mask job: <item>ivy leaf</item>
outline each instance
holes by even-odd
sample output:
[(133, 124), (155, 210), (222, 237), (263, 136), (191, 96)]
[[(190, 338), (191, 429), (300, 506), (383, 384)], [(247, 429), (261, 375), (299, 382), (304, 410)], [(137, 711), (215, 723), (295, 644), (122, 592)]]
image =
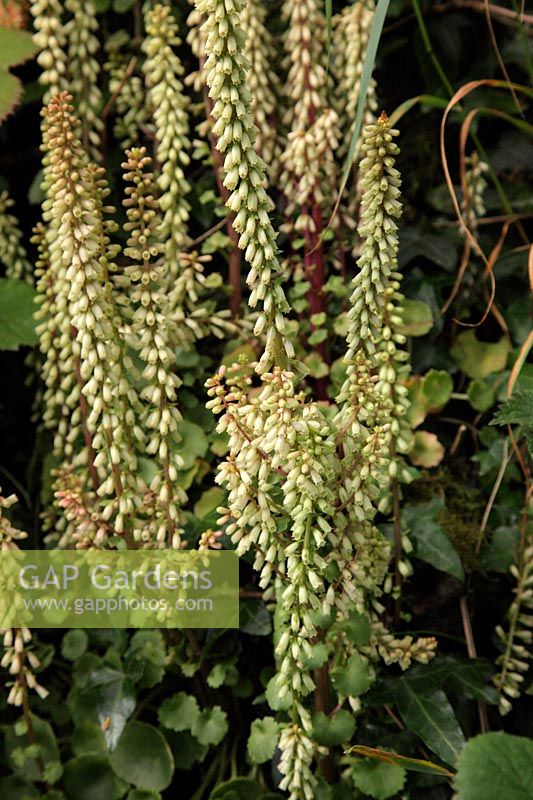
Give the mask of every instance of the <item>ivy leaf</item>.
[(362, 760), (355, 763), (352, 769), (352, 777), (355, 785), (360, 791), (376, 800), (387, 800), (397, 794), (404, 786), (406, 774), (405, 769), (399, 766), (393, 764), (376, 761), (364, 761)]
[(413, 554), (418, 558), (430, 564), (437, 569), (452, 575), (460, 580), (464, 580), (464, 572), (460, 558), (446, 533), (437, 520), (437, 516), (443, 508), (444, 502), (441, 498), (435, 498), (426, 503), (405, 506), (402, 512), (402, 519), (405, 525), (409, 529), (413, 543)]
[(531, 800), (533, 783), (533, 740), (508, 734), (503, 732), (496, 732), (477, 736), (470, 740), (461, 752), (457, 764), (457, 772), (454, 782), (458, 800)]
[(247, 746), (247, 751), (249, 759), (253, 764), (260, 764), (270, 760), (273, 756), (279, 739), (279, 725), (273, 717), (265, 717), (261, 719), (254, 720), (251, 726), (251, 731)]
[(126, 725), (116, 748), (110, 758), (113, 769), (118, 776), (137, 788), (147, 790), (160, 791), (168, 787), (172, 779), (174, 768), (173, 757), (167, 742), (158, 729), (148, 724), (135, 721), (131, 721)]
[(330, 747), (344, 744), (350, 740), (354, 733), (356, 725), (354, 716), (347, 710), (341, 709), (330, 718), (324, 712), (315, 712), (313, 715), (313, 737), (318, 744)]
[(164, 727), (177, 732), (189, 730), (190, 731), (198, 720), (200, 713), (199, 707), (195, 697), (184, 692), (179, 692), (172, 697), (165, 700), (158, 710), (158, 717), (159, 721)]
[(346, 696), (357, 697), (367, 691), (374, 679), (372, 668), (367, 661), (357, 654), (353, 654), (349, 659), (347, 663), (344, 667), (335, 667), (331, 672), (332, 683), (338, 692)]
[[(0, 283), (0, 350), (16, 350), (22, 345), (36, 345), (37, 339), (33, 315), (35, 310), (34, 301), (36, 294), (35, 289), (21, 280), (1, 278)], [(0, 81), (4, 81), (1, 75)]]
[(192, 728), (192, 732), (201, 744), (208, 745), (216, 745), (220, 743), (226, 734), (228, 729), (227, 715), (218, 705), (212, 708), (203, 710), (199, 715)]
[(465, 739), (450, 703), (442, 690), (426, 691), (414, 686), (403, 676), (397, 680), (396, 691), (396, 700), (399, 712), (407, 728), (421, 738), (428, 747), (442, 759), (445, 763), (453, 765), (465, 743)]

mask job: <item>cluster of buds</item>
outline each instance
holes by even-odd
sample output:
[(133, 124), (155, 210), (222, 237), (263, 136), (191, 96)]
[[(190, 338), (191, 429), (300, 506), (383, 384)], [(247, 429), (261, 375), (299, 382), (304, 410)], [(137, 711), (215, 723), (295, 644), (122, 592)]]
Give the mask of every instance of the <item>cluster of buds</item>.
[(217, 148), (224, 156), (224, 186), (231, 193), (227, 205), (235, 214), (233, 225), (239, 236), (239, 244), (251, 268), (247, 279), (251, 290), (249, 305), (253, 308), (260, 302), (262, 306), (255, 327), (255, 335), (265, 334), (266, 348), (257, 367), (258, 373), (266, 372), (273, 363), (292, 358), (294, 354), (293, 346), (286, 336), (284, 315), (289, 309), (283, 290), (276, 276), (280, 271), (280, 264), (277, 256), (276, 237), (269, 215), (271, 204), (264, 187), (266, 182), (265, 165), (254, 149), (256, 130), (252, 120), (250, 95), (247, 85), (248, 62), (244, 53), (245, 41), (239, 18), (243, 0), (237, 0), (229, 4), (221, 0), (196, 0), (196, 8), (206, 18), (201, 28), (205, 38), (205, 74), (210, 96), (214, 102), (212, 114), (216, 121), (212, 129), (217, 141)]
[(100, 65), (97, 57), (100, 47), (99, 39), (96, 34), (99, 25), (93, 0), (65, 0), (65, 8), (72, 15), (64, 28), (68, 43), (69, 90), (74, 96), (78, 115), (82, 122), (82, 142), (95, 161), (101, 161), (100, 140), (104, 125), (101, 116), (103, 97), (98, 84)]
[(67, 40), (62, 19), (62, 5), (60, 0), (31, 0), (30, 7), (35, 29), (33, 40), (39, 51), (37, 58), (38, 63), (42, 70), (38, 81), (46, 87), (43, 101), (46, 103), (60, 91), (66, 90), (68, 83), (68, 76), (66, 52)]
[(32, 283), (32, 267), (28, 260), (25, 248), (22, 243), (22, 234), (16, 218), (11, 212), (14, 203), (5, 190), (0, 195), (0, 263), (4, 264), (6, 277), (19, 279), (24, 278), (27, 282)]
[(142, 45), (146, 56), (144, 68), (148, 90), (148, 99), (152, 108), (157, 144), (157, 157), (162, 169), (158, 181), (160, 191), (160, 207), (164, 213), (161, 234), (165, 243), (168, 272), (168, 282), (171, 287), (181, 271), (179, 254), (188, 241), (187, 228), (190, 207), (186, 197), (191, 189), (183, 171), (190, 161), (191, 144), (189, 140), (188, 99), (184, 94), (181, 79), (184, 71), (180, 61), (173, 48), (181, 43), (177, 33), (178, 27), (170, 5), (157, 4), (145, 14), (147, 35)]
[[(32, 670), (37, 670), (40, 666), (39, 660), (33, 651), (27, 647), (32, 641), (31, 631), (26, 628), (15, 629), (9, 628), (2, 631), (4, 652), (0, 662), (1, 667), (8, 670), (14, 680), (11, 685), (7, 700), (8, 704), (16, 706), (22, 706), (25, 700), (27, 689), (32, 689), (43, 699), (47, 697), (48, 691), (38, 683)], [(15, 495), (4, 497), (0, 490), (0, 549), (5, 550), (19, 549), (16, 542), (27, 538), (27, 534), (14, 526), (5, 512), (18, 501)]]

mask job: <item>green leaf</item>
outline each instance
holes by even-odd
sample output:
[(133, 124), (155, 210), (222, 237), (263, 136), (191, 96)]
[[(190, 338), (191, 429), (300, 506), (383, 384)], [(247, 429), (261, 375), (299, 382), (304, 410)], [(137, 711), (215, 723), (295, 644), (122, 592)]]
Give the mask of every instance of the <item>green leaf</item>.
[(35, 322), (33, 316), (35, 308), (34, 303), (36, 290), (21, 280), (1, 278), (0, 283), (0, 350), (16, 350), (22, 345), (34, 345), (37, 341), (37, 336), (35, 330)]
[(278, 676), (274, 675), (269, 681), (266, 688), (265, 693), (268, 704), (273, 711), (288, 710), (292, 704), (292, 700), (291, 693), (289, 692), (281, 698), (279, 694)]
[(209, 796), (209, 800), (253, 800), (262, 800), (263, 793), (260, 787), (255, 781), (245, 778), (236, 778), (219, 785)]
[(173, 754), (176, 769), (181, 770), (190, 770), (194, 763), (203, 761), (208, 751), (208, 747), (199, 743), (197, 739), (188, 731), (176, 732), (169, 731), (166, 737)]
[(360, 745), (356, 745), (348, 749), (345, 753), (359, 755), (364, 757), (376, 759), (387, 764), (395, 765), (409, 771), (448, 777), (452, 777), (454, 774), (447, 769), (430, 761), (412, 758), (376, 748), (372, 748)]
[(426, 334), (433, 328), (433, 318), (431, 309), (429, 305), (422, 301), (409, 299), (405, 299), (402, 304), (403, 309), (402, 318), (402, 323), (398, 327), (398, 331), (407, 336), (418, 337)]
[(371, 636), (371, 624), (369, 618), (360, 614), (356, 611), (352, 611), (349, 617), (345, 622), (341, 623), (342, 630), (351, 642), (357, 646), (361, 647), (369, 644)]
[(161, 800), (161, 795), (157, 792), (142, 790), (135, 789), (128, 793), (127, 800)]
[(107, 749), (105, 738), (102, 729), (96, 724), (89, 721), (83, 721), (75, 727), (72, 737), (72, 750), (75, 755), (79, 756), (91, 754), (106, 753)]
[(517, 548), (519, 540), (519, 533), (518, 526), (501, 526), (494, 531), (488, 545), (481, 554), (480, 563), (481, 567), (486, 571), (506, 574), (517, 555)]
[(478, 735), (467, 743), (460, 755), (457, 764), (457, 772), (454, 782), (458, 800), (531, 800), (533, 783), (533, 740), (500, 732)]
[(192, 728), (192, 732), (201, 744), (208, 745), (216, 745), (220, 743), (228, 731), (227, 715), (218, 705), (212, 708), (203, 710), (199, 715)]
[(174, 731), (180, 731), (191, 730), (198, 720), (200, 713), (197, 702), (195, 697), (184, 692), (179, 692), (172, 697), (165, 700), (158, 710), (158, 719), (162, 726)]
[(445, 453), (444, 447), (440, 442), (436, 434), (426, 431), (416, 431), (414, 437), (414, 446), (408, 455), (413, 465), (426, 468), (436, 467), (443, 460)]
[(226, 494), (220, 487), (211, 487), (206, 490), (195, 504), (193, 509), (196, 516), (202, 518), (206, 516), (213, 511), (215, 511), (217, 507), (223, 504)]
[(352, 769), (352, 777), (355, 785), (360, 791), (376, 800), (387, 800), (397, 794), (403, 788), (406, 776), (405, 771), (402, 767), (393, 764), (376, 761), (361, 761), (355, 763)]
[(457, 257), (456, 238), (446, 234), (433, 234), (414, 227), (410, 228), (403, 228), (400, 238), (399, 264), (400, 268), (414, 259), (421, 256), (443, 268), (451, 271), (455, 268)]
[(33, 42), (31, 33), (22, 30), (0, 27), (0, 69), (3, 70), (11, 66), (17, 65), (33, 57), (37, 51), (37, 47)]
[(14, 776), (4, 778), (0, 779), (0, 797), (4, 800), (40, 800), (41, 794), (34, 786)]
[(148, 724), (136, 721), (127, 722), (116, 749), (110, 757), (111, 764), (116, 774), (137, 788), (146, 790), (161, 791), (170, 785), (174, 769), (173, 757), (167, 742), (162, 734), (154, 727)]
[(126, 667), (140, 688), (151, 688), (159, 683), (164, 677), (166, 652), (164, 639), (160, 630), (139, 630), (132, 636), (126, 657)]
[(29, 739), (25, 725), (23, 732), (14, 726), (8, 727), (5, 734), (5, 749), (8, 762), (15, 775), (27, 780), (33, 781), (42, 780), (41, 772), (35, 760), (35, 752), (32, 756), (33, 742), (36, 746), (36, 754), (40, 755), (45, 765), (56, 769), (57, 779), (61, 775), (59, 750), (54, 732), (50, 724), (32, 713), (31, 718), (33, 726), (34, 740)]
[(247, 753), (250, 761), (254, 764), (260, 764), (270, 760), (273, 756), (279, 739), (279, 725), (273, 717), (265, 717), (261, 719), (254, 720), (251, 726), (251, 731), (247, 746)]
[(120, 670), (113, 669), (109, 667), (102, 667), (91, 672), (83, 694), (85, 698), (94, 704), (98, 721), (104, 733), (105, 741), (110, 751), (114, 750), (121, 736), (127, 721), (135, 709), (136, 699), (132, 679)]
[(365, 692), (369, 688), (372, 683), (374, 678), (372, 669), (369, 663), (358, 654), (353, 654), (344, 667), (336, 667), (331, 670), (331, 679), (334, 686), (337, 691), (346, 696), (357, 697)]
[(428, 413), (436, 413), (443, 409), (449, 400), (453, 390), (453, 381), (451, 376), (447, 371), (431, 369), (424, 377), (422, 383), (422, 393), (425, 400)]
[(495, 393), (492, 387), (484, 381), (477, 379), (470, 381), (467, 391), (467, 396), (470, 403), (475, 410), (482, 412), (486, 411), (495, 403)]
[(0, 68), (0, 124), (16, 107), (22, 98), (23, 88), (21, 81), (15, 76), (6, 70)]
[(179, 451), (184, 461), (184, 470), (190, 469), (195, 463), (197, 458), (202, 458), (207, 454), (209, 447), (209, 443), (206, 435), (202, 428), (197, 424), (186, 419), (182, 419), (178, 425), (178, 434), (181, 439), (179, 443)]
[(302, 662), (306, 670), (312, 670), (317, 669), (324, 665), (328, 659), (329, 655), (329, 649), (325, 643), (321, 642), (316, 642), (311, 648), (312, 651), (310, 656), (303, 654), (302, 657)]
[(454, 764), (465, 742), (464, 736), (450, 703), (442, 690), (430, 691), (424, 691), (414, 687), (403, 676), (397, 680), (396, 689), (396, 702), (403, 721), (408, 729), (420, 737), (429, 748), (447, 764)]
[(349, 741), (355, 732), (356, 722), (353, 714), (344, 709), (340, 709), (330, 718), (322, 712), (315, 712), (313, 715), (313, 737), (318, 744), (330, 747), (344, 744)]
[(83, 655), (87, 649), (88, 643), (88, 634), (82, 629), (68, 631), (63, 638), (61, 646), (61, 652), (64, 658), (71, 661), (75, 661)]
[(510, 339), (505, 335), (497, 342), (483, 342), (477, 339), (475, 331), (469, 330), (459, 335), (450, 352), (461, 370), (470, 377), (476, 379), (482, 379), (495, 372), (502, 372), (505, 368), (510, 349)]
[(425, 503), (405, 506), (402, 512), (402, 520), (410, 532), (413, 543), (413, 554), (418, 558), (430, 564), (438, 570), (449, 573), (460, 580), (464, 580), (464, 572), (460, 558), (448, 536), (437, 520), (438, 516), (443, 509), (444, 501), (440, 498), (435, 498)]
[(530, 452), (533, 453), (533, 391), (516, 390), (511, 397), (511, 398), (501, 405), (490, 424), (497, 425), (517, 424), (521, 426), (523, 434), (527, 442)]
[(125, 793), (127, 786), (120, 778), (116, 776), (111, 768), (108, 757), (104, 755), (92, 754), (74, 758), (65, 765), (63, 781), (63, 787), (69, 800), (112, 800), (119, 800)]

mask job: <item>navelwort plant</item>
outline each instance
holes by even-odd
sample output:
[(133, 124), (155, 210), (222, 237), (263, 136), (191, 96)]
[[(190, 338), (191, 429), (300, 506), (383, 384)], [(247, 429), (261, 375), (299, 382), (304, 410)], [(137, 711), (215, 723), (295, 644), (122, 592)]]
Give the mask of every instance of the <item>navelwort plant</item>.
[[(407, 669), (414, 661), (425, 664), (435, 655), (435, 638), (396, 637), (384, 623), (388, 594), (397, 599), (410, 568), (400, 549), (410, 550), (407, 536), (392, 544), (375, 522), (378, 512), (387, 515), (411, 474), (403, 461), (414, 443), (407, 417), (409, 363), (398, 255), (398, 223), (401, 212), (397, 135), (385, 113), (376, 120), (376, 85), (370, 87), (350, 198), (326, 230), (335, 202), (341, 159), (347, 151), (374, 5), (356, 2), (334, 17), (330, 71), (326, 59), (326, 20), (318, 0), (288, 0), (282, 4), (286, 29), (281, 49), (266, 25), (266, 7), (255, 0), (198, 0), (188, 18), (190, 44), (199, 69), (188, 75), (175, 50), (183, 46), (171, 5), (145, 3), (143, 43), (134, 57), (120, 35), (108, 43), (103, 71), (93, 4), (36, 0), (31, 4), (45, 94), (43, 117), (43, 220), (34, 231), (43, 424), (53, 438), (52, 498), (44, 512), (48, 546), (87, 548), (221, 547), (227, 534), (239, 555), (253, 563), (262, 597), (274, 611), (275, 671), (265, 695), (277, 717), (280, 787), (293, 800), (314, 799), (331, 755), (318, 727), (341, 711), (358, 716), (381, 661)], [(240, 351), (206, 380), (207, 406), (218, 418), (214, 451), (221, 459), (215, 481), (225, 492), (216, 528), (191, 533), (188, 492), (196, 476), (185, 468), (184, 411), (206, 378), (206, 367), (188, 372), (199, 338), (219, 339), (239, 337)], [(6, 632), (4, 664), (17, 676), (9, 701), (21, 705), (27, 686), (43, 694), (28, 666), (34, 665), (28, 632)], [(7, 195), (1, 195), (0, 255), (13, 277), (29, 276), (28, 261)], [(214, 179), (204, 184), (211, 215), (222, 219), (196, 239), (192, 208), (199, 203), (191, 162), (207, 163)], [(103, 116), (112, 112), (115, 136), (125, 149), (122, 181), (102, 167)], [(219, 252), (240, 268), (241, 258), (248, 264), (246, 309), (239, 304), (241, 285), (238, 270), (226, 284), (211, 266)], [(482, 174), (470, 175), (477, 188), (475, 212), (481, 214)], [(348, 264), (357, 248), (357, 275), (347, 287)], [(234, 314), (219, 308), (226, 288)], [(122, 194), (123, 214), (109, 201)], [(358, 624), (369, 630), (361, 638), (351, 633)], [(99, 85), (104, 74), (109, 80), (107, 95)], [(329, 365), (334, 358), (338, 369), (334, 380)], [(17, 537), (6, 527), (6, 543)], [(206, 457), (202, 477), (211, 471)]]

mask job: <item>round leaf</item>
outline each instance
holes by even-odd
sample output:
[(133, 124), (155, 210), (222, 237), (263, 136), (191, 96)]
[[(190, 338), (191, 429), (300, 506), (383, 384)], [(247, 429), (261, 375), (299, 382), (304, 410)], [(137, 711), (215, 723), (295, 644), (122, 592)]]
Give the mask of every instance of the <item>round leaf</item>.
[(354, 765), (352, 771), (352, 775), (355, 786), (362, 792), (377, 800), (387, 800), (397, 794), (403, 788), (406, 774), (404, 769), (398, 766), (377, 761), (364, 761), (360, 760)]
[(63, 786), (69, 800), (105, 800), (119, 800), (125, 793), (127, 786), (113, 772), (106, 755), (91, 754), (78, 757), (71, 760), (65, 766), (63, 782)]
[(247, 750), (250, 761), (255, 764), (259, 764), (268, 761), (273, 757), (279, 738), (279, 727), (277, 722), (271, 717), (264, 717), (266, 718), (254, 720), (251, 727), (251, 733), (248, 741)]
[(533, 740), (500, 732), (496, 732), (478, 736), (468, 741), (459, 756), (457, 764), (457, 772), (454, 783), (459, 800), (531, 800), (533, 783)]
[(133, 720), (126, 725), (115, 750), (110, 757), (112, 768), (118, 776), (140, 789), (159, 791), (164, 789), (171, 783), (174, 766), (173, 756), (163, 735), (153, 726)]

